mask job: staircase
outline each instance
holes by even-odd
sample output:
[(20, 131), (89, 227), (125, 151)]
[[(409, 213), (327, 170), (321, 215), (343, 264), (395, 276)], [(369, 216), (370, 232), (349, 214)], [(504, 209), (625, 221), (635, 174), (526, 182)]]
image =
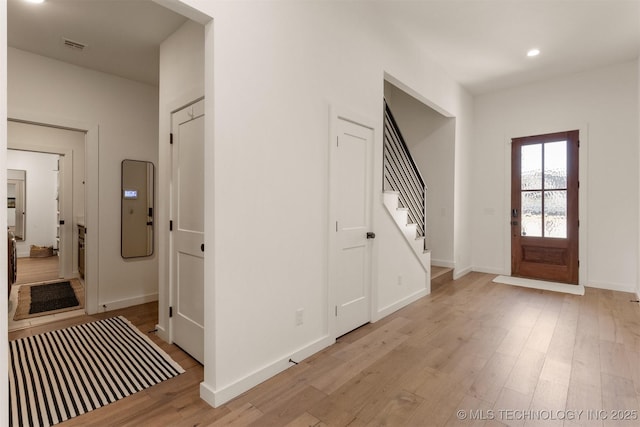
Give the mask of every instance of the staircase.
[(428, 272), (430, 268), (430, 252), (425, 247), (425, 239), (424, 235), (419, 235), (417, 224), (410, 222), (408, 218), (409, 209), (401, 206), (399, 200), (399, 193), (395, 191), (383, 191), (383, 201), (386, 208), (400, 230), (404, 235), (407, 241), (412, 248), (418, 259), (422, 264), (424, 269)]
[(430, 272), (430, 251), (425, 247), (426, 224), (425, 208), (427, 188), (419, 170), (412, 157), (390, 109), (385, 100), (384, 139), (384, 172), (383, 201), (386, 208), (407, 240), (426, 272)]

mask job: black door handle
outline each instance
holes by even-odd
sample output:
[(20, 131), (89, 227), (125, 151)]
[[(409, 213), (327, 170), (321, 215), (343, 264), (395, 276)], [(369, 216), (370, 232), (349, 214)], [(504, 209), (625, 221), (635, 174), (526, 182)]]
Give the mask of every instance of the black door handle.
[(205, 247), (203, 242), (200, 247), (201, 251), (204, 252), (204, 249)]
[(366, 238), (369, 239), (375, 239), (376, 236), (374, 232), (367, 232), (366, 234)]

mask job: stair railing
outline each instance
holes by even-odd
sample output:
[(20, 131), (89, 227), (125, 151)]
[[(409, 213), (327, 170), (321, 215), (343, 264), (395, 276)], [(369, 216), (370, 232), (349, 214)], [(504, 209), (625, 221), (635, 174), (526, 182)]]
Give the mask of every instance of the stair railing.
[(383, 187), (385, 191), (389, 190), (398, 192), (401, 206), (408, 209), (409, 222), (417, 224), (417, 237), (424, 237), (426, 230), (426, 194), (427, 188), (420, 172), (410, 153), (408, 148), (388, 105), (385, 100), (384, 135), (384, 180)]

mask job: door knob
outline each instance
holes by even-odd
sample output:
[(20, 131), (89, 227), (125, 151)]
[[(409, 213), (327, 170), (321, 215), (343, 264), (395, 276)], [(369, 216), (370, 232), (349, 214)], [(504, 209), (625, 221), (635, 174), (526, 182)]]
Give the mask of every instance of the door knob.
[(204, 249), (205, 247), (203, 242), (200, 247), (201, 251), (204, 252)]
[(366, 238), (369, 239), (375, 239), (375, 235), (376, 236), (374, 232), (367, 232), (366, 234)]

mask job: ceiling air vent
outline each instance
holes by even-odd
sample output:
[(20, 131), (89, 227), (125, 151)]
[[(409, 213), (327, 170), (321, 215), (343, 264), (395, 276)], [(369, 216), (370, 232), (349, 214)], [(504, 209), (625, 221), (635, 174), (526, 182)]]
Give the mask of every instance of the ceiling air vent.
[(65, 38), (61, 38), (64, 46), (79, 52), (83, 51), (87, 46), (87, 45), (82, 43)]

